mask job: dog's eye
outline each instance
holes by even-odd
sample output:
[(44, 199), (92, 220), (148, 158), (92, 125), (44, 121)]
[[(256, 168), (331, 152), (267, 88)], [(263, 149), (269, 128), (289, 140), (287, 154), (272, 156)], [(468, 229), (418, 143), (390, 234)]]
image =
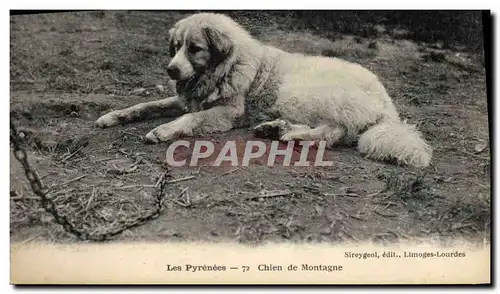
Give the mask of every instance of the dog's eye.
[(170, 57), (174, 57), (175, 55), (179, 50), (181, 46), (178, 42), (172, 41), (170, 44), (170, 50), (169, 48)]
[(192, 44), (191, 46), (190, 44), (189, 51), (190, 53), (194, 54), (204, 49), (199, 46)]

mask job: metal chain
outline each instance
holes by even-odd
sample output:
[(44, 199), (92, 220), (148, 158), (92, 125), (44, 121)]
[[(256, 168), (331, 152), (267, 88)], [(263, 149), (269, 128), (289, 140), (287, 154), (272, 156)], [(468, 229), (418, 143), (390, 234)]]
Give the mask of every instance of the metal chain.
[(19, 161), (23, 168), (26, 176), (34, 193), (40, 197), (43, 209), (54, 217), (55, 222), (62, 226), (65, 231), (75, 236), (79, 239), (86, 241), (102, 241), (107, 240), (131, 228), (140, 226), (147, 222), (155, 219), (159, 217), (164, 208), (163, 203), (165, 194), (164, 192), (167, 181), (170, 176), (169, 170), (164, 173), (159, 181), (157, 193), (155, 200), (155, 210), (151, 213), (133, 220), (127, 221), (119, 228), (101, 234), (93, 235), (78, 229), (70, 222), (66, 216), (60, 214), (54, 201), (47, 197), (48, 193), (37, 174), (29, 164), (26, 152), (22, 147), (17, 130), (11, 120), (10, 125), (10, 139), (14, 149), (13, 151), (15, 158)]

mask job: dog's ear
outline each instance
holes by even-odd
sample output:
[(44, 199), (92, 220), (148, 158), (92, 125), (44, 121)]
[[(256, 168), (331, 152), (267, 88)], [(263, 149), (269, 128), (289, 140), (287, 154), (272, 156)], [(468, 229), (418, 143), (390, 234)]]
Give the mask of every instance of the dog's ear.
[(215, 28), (208, 27), (204, 29), (204, 33), (208, 41), (210, 47), (214, 54), (214, 58), (218, 61), (223, 61), (232, 53), (234, 46), (233, 42), (230, 37)]
[(168, 32), (169, 36), (168, 38), (169, 46), (169, 51), (170, 57), (174, 57), (176, 53), (174, 42), (174, 40), (175, 28), (171, 28)]

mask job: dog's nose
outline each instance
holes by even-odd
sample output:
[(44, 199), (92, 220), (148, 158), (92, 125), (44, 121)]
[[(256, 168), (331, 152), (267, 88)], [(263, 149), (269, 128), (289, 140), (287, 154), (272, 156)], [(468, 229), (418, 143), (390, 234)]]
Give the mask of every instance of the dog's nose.
[(178, 67), (176, 66), (170, 66), (167, 68), (167, 72), (171, 79), (176, 80), (178, 80), (180, 77), (180, 71)]

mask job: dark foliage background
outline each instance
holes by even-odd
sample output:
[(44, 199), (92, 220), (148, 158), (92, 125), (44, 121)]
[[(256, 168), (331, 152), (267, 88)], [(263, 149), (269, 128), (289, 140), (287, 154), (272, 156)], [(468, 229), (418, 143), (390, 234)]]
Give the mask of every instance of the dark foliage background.
[(406, 11), (402, 10), (386, 11), (371, 10), (355, 11), (301, 10), (295, 11), (283, 10), (281, 11), (222, 11), (236, 18), (254, 18), (258, 16), (264, 21), (270, 21), (274, 18), (287, 18), (291, 23), (295, 23), (295, 29), (307, 29), (324, 34), (330, 33), (359, 35), (363, 37), (377, 37), (376, 25), (384, 25), (389, 33), (397, 29), (404, 29), (408, 31), (405, 35), (394, 36), (398, 38), (404, 37), (419, 42), (426, 42), (430, 43), (439, 42), (443, 43), (444, 48), (451, 48), (458, 45), (466, 46), (469, 51), (480, 53), (483, 49), (482, 11), (455, 11), (451, 10), (435, 11)]

